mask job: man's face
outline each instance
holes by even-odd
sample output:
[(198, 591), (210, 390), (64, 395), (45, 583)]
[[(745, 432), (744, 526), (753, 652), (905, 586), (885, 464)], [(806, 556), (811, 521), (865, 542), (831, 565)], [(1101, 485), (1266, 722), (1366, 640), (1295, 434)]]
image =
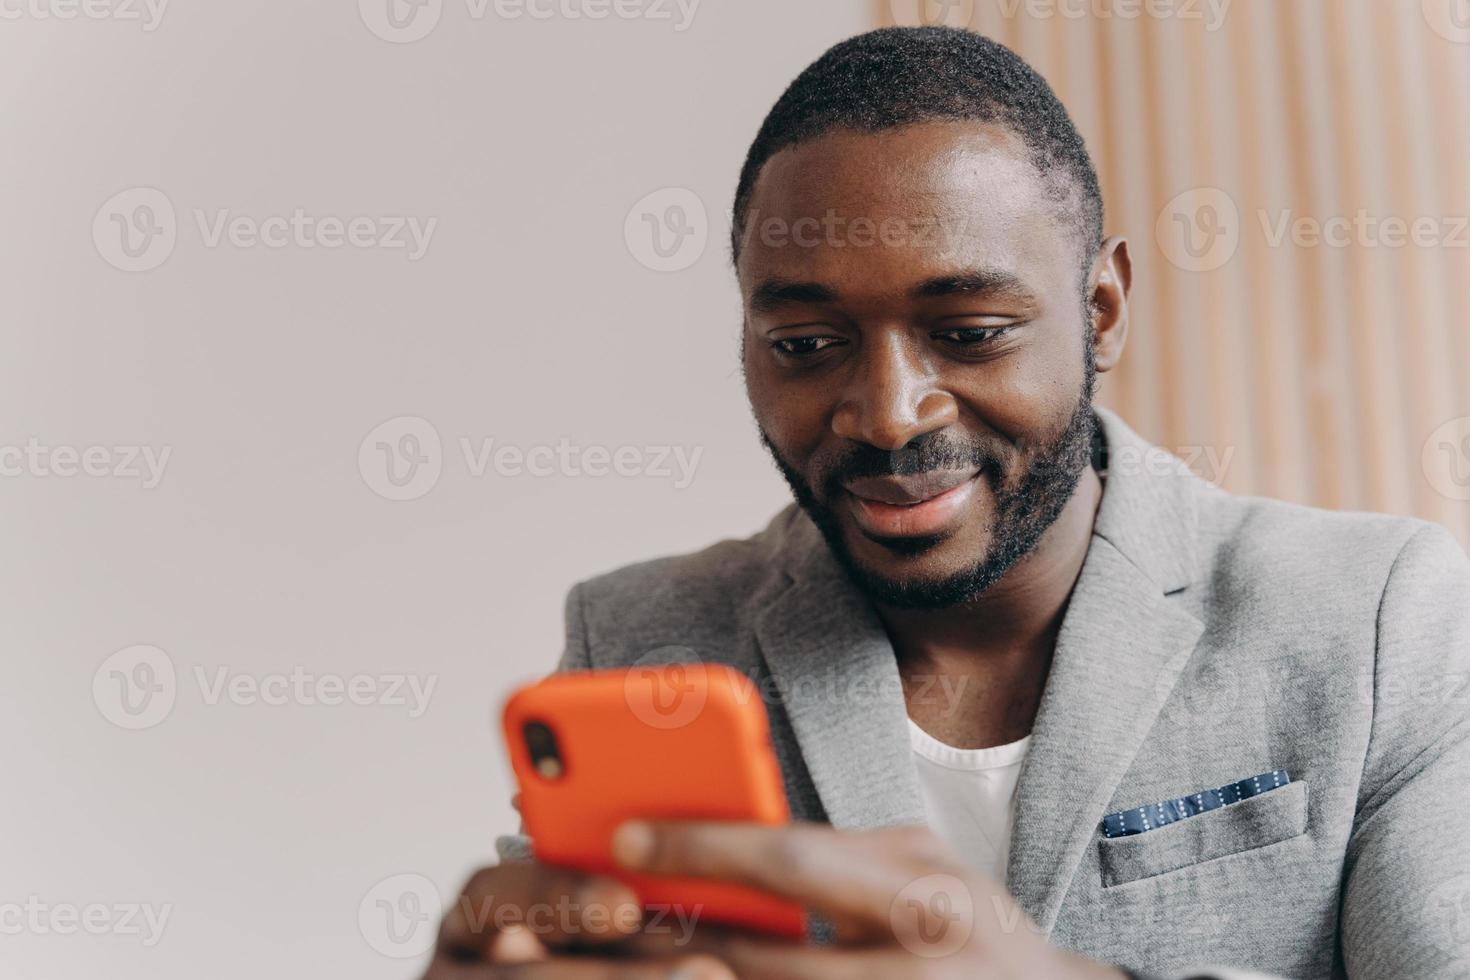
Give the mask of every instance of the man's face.
[(746, 310), (743, 356), (748, 394), (763, 437), (797, 497), (846, 566), (875, 599), (903, 607), (938, 608), (973, 599), (1033, 549), (1069, 499), (1088, 460), (1091, 436), (1092, 334), (1082, 290), (1078, 233), (1064, 221), (1018, 137), (1001, 127), (972, 122), (935, 122), (875, 133), (837, 132), (781, 152), (767, 161), (752, 195), (738, 269)]

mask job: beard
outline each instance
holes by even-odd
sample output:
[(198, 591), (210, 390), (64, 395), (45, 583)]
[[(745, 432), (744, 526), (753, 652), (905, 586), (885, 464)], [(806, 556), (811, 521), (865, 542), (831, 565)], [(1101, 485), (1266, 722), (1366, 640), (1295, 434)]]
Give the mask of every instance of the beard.
[[(1096, 373), (1093, 344), (1087, 344), (1084, 386), (1062, 433), (1049, 442), (1036, 445), (1028, 461), (1019, 451), (1000, 452), (993, 442), (964, 442), (942, 431), (927, 433), (892, 453), (863, 443), (812, 460), (821, 494), (781, 456), (763, 428), (760, 435), (797, 502), (821, 532), (835, 558), (859, 588), (874, 602), (896, 608), (939, 610), (976, 600), (1035, 548), (1069, 502), (1093, 456), (1097, 425), (1091, 406)], [(987, 550), (961, 571), (942, 577), (891, 577), (866, 566), (853, 557), (832, 502), (841, 498), (847, 481), (870, 476), (907, 475), (968, 467), (990, 482), (995, 500)], [(941, 543), (944, 537), (883, 539), (879, 543), (895, 554), (916, 556)]]

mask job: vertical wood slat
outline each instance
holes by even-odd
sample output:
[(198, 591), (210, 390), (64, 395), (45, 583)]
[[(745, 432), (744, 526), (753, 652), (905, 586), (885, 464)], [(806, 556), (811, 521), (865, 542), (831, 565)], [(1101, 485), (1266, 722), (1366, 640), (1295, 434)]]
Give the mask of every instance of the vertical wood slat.
[[(1274, 479), (1290, 472), (1283, 463), (1291, 457), (1280, 446), (1290, 431), (1273, 428), (1264, 440), (1250, 439), (1258, 401), (1262, 414), (1270, 416), (1278, 409), (1271, 401), (1276, 387), (1258, 382), (1251, 363), (1281, 364), (1283, 359), (1272, 355), (1232, 313), (1242, 297), (1251, 295), (1243, 261), (1236, 257), (1214, 275), (1199, 277), (1207, 346), (1202, 367), (1210, 381), (1209, 444), (1225, 469), (1204, 474), (1232, 491), (1256, 487), (1263, 471), (1267, 486), (1279, 494), (1301, 496)], [(1239, 187), (1241, 162), (1231, 150), (1241, 139), (1234, 110), (1240, 99), (1216, 99), (1209, 63), (1213, 60), (1228, 66), (1229, 48), (1210, 42), (1203, 30), (1182, 31), (1185, 63), (1181, 71), (1188, 91), (1189, 116), (1180, 122), (1191, 135), (1193, 163), (1187, 182), (1192, 186)]]
[[(1389, 298), (1390, 284), (1382, 249), (1354, 245), (1344, 249), (1349, 261), (1350, 339), (1355, 355), (1352, 393), (1368, 493), (1364, 505), (1371, 510), (1405, 510), (1408, 500), (1408, 478), (1402, 467), (1382, 464), (1391, 459), (1390, 450), (1405, 429), (1397, 370), (1398, 336), (1395, 313)], [(1340, 0), (1321, 21), (1331, 42), (1328, 47), (1337, 97), (1332, 102), (1343, 181), (1343, 195), (1335, 204), (1333, 215), (1353, 215), (1360, 207), (1381, 214), (1388, 173), (1383, 151), (1383, 119), (1377, 79), (1364, 70), (1361, 52), (1375, 48), (1367, 9), (1360, 0)], [(1382, 57), (1375, 51), (1373, 65)]]
[[(1442, 248), (1421, 249), (1411, 245), (1405, 249), (1385, 250), (1384, 258), (1390, 266), (1398, 315), (1394, 323), (1380, 329), (1393, 329), (1400, 338), (1403, 370), (1417, 366), (1425, 369), (1403, 387), (1405, 423), (1399, 444), (1411, 443), (1413, 432), (1430, 432), (1435, 426), (1431, 420), (1446, 410), (1451, 402), (1442, 363), (1436, 360), (1434, 340), (1439, 332), (1441, 310), (1437, 309), (1446, 285), (1440, 277)], [(1434, 152), (1413, 153), (1413, 147), (1433, 147), (1434, 141), (1424, 125), (1426, 116), (1417, 112), (1387, 111), (1383, 144), (1388, 152), (1389, 182), (1394, 191), (1392, 206), (1403, 220), (1443, 213)], [(1416, 78), (1416, 70), (1425, 54), (1419, 42), (1430, 31), (1406, 31), (1403, 19), (1394, 15), (1390, 7), (1374, 7), (1374, 30), (1385, 69), (1380, 76), (1384, 104), (1391, 107), (1406, 105), (1416, 92), (1425, 92), (1423, 75)], [(1434, 491), (1427, 480), (1415, 480), (1410, 488), (1414, 512), (1443, 520), (1446, 500)]]
[[(1291, 197), (1288, 169), (1277, 150), (1286, 141), (1289, 125), (1279, 103), (1281, 40), (1273, 30), (1261, 30), (1259, 19), (1230, 18), (1224, 26), (1219, 44), (1205, 38), (1205, 46), (1215, 51), (1210, 99), (1228, 104), (1236, 140), (1220, 144), (1219, 153), (1233, 161), (1236, 171), (1223, 186), (1228, 187), (1239, 209), (1240, 241), (1236, 256), (1219, 274), (1233, 277), (1229, 313), (1234, 331), (1244, 338), (1247, 356), (1234, 364), (1237, 385), (1249, 392), (1253, 410), (1248, 428), (1240, 436), (1253, 447), (1259, 466), (1251, 481), (1230, 487), (1300, 501), (1308, 500), (1308, 458), (1301, 387), (1302, 363), (1296, 331), (1281, 329), (1300, 316), (1300, 293), (1295, 287), (1299, 266), (1298, 256), (1291, 250), (1265, 248), (1259, 215)], [(1217, 84), (1220, 76), (1237, 80), (1230, 87)]]
[[(1440, 162), (1438, 187), (1445, 216), (1470, 218), (1470, 181), (1466, 175), (1470, 168), (1470, 44), (1455, 45), (1436, 35), (1425, 39), (1429, 85), (1420, 98), (1427, 98), (1430, 129), (1435, 141), (1432, 149)], [(1435, 352), (1447, 366), (1452, 403), (1442, 416), (1431, 420), (1437, 425), (1470, 414), (1470, 301), (1470, 247), (1442, 250), (1441, 257), (1446, 267), (1446, 291), (1441, 295), (1442, 304), (1440, 336), (1442, 347)], [(1456, 532), (1462, 542), (1470, 543), (1470, 503), (1446, 500), (1444, 521)]]
[[(1340, 250), (1318, 250), (1317, 255), (1303, 256), (1294, 249), (1284, 253), (1289, 262), (1273, 267), (1262, 249), (1253, 288), (1264, 288), (1270, 277), (1293, 277), (1302, 297), (1290, 320), (1280, 326), (1300, 335), (1303, 349), (1301, 387), (1306, 399), (1307, 450), (1311, 457), (1311, 502), (1334, 508), (1363, 507), (1364, 492), (1351, 406), (1344, 380), (1350, 376), (1349, 309), (1343, 284), (1348, 277), (1346, 260)], [(1336, 144), (1332, 114), (1322, 109), (1335, 97), (1315, 8), (1289, 4), (1283, 8), (1279, 27), (1283, 36), (1283, 90), (1296, 96), (1283, 99), (1289, 122), (1287, 133), (1295, 135), (1285, 155), (1290, 177), (1290, 194), (1278, 204), (1290, 204), (1309, 215), (1329, 214), (1339, 197)]]

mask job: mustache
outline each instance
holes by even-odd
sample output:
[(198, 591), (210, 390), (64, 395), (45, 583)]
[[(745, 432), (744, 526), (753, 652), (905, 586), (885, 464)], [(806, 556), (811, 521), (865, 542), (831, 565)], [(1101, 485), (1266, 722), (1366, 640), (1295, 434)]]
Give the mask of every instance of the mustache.
[(842, 451), (816, 461), (815, 469), (826, 498), (830, 500), (850, 481), (870, 477), (915, 475), (929, 472), (960, 469), (976, 469), (995, 480), (1004, 473), (1005, 459), (984, 443), (964, 443), (943, 432), (934, 432), (919, 437), (898, 450), (889, 451), (867, 444), (854, 444)]

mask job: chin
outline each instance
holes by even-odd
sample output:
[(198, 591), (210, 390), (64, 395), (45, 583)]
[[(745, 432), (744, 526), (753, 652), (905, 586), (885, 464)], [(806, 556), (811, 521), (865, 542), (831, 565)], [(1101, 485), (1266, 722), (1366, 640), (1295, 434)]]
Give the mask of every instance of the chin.
[(940, 538), (902, 538), (874, 540), (859, 532), (849, 532), (854, 536), (845, 542), (843, 563), (862, 590), (877, 602), (900, 608), (923, 609), (942, 609), (972, 601), (984, 593), (1005, 572), (992, 560), (988, 540), (966, 545), (962, 535), (954, 534)]

